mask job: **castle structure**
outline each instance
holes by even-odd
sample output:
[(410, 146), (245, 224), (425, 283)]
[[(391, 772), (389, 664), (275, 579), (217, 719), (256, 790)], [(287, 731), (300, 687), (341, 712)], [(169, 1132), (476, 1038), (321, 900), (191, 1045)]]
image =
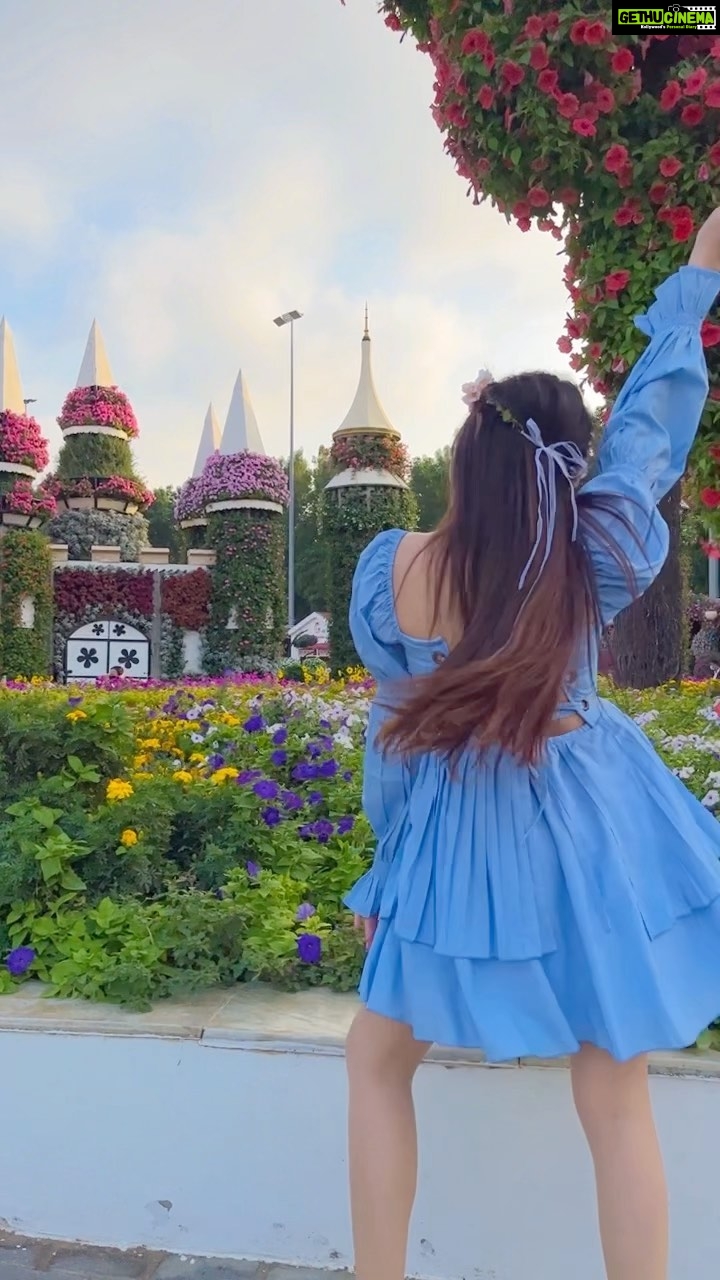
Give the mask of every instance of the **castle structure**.
[[(286, 536), (287, 478), (281, 463), (267, 454), (243, 370), (238, 373), (222, 430), (212, 402), (202, 424), (193, 472), (179, 491), (175, 514), (188, 546), (185, 563), (171, 563), (169, 549), (149, 546), (146, 512), (154, 497), (137, 474), (132, 449), (140, 428), (127, 395), (117, 386), (99, 325), (93, 321), (75, 387), (67, 394), (58, 419), (64, 438), (55, 470), (36, 485), (49, 460), (39, 425), (28, 416), (10, 326), (0, 321), (0, 531), (32, 535), (46, 567), (30, 575), (12, 616), (12, 635), (39, 630), (33, 645), (0, 644), (0, 674), (12, 678), (54, 671), (68, 681), (90, 681), (119, 669), (128, 676), (141, 679), (269, 668), (281, 654), (286, 631)], [(334, 657), (344, 666), (343, 638), (351, 570), (362, 543), (379, 529), (395, 523), (412, 524), (412, 499), (407, 486), (408, 460), (398, 434), (380, 403), (372, 375), (370, 337), (366, 314), (359, 384), (349, 412), (335, 433), (331, 453), (334, 471), (325, 496), (324, 533), (333, 539), (333, 600), (335, 604)], [(3, 585), (3, 540), (0, 536), (0, 591)], [(1, 629), (8, 629), (5, 592)], [(23, 651), (33, 655), (21, 664)]]

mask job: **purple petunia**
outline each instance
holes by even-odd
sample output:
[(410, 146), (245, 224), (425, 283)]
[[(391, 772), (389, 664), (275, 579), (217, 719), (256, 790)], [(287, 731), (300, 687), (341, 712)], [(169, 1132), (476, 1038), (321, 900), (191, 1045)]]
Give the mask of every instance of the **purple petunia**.
[(287, 764), (288, 758), (287, 750), (278, 749), (271, 753), (271, 763), (276, 767), (281, 767)]
[(320, 963), (322, 956), (322, 942), (321, 938), (313, 934), (307, 933), (299, 936), (297, 940), (297, 949), (299, 958), (302, 963), (314, 965)]
[(317, 759), (322, 753), (322, 748), (317, 742), (309, 742), (306, 749), (308, 756), (312, 759)]
[(260, 798), (264, 800), (273, 800), (278, 797), (280, 789), (277, 783), (269, 779), (262, 779), (254, 784), (253, 789), (254, 793)]
[(326, 719), (321, 719), (319, 722), (319, 726), (323, 729), (327, 730), (330, 729), (330, 721)]
[(30, 947), (22, 946), (16, 948), (9, 953), (6, 962), (6, 966), (10, 974), (14, 977), (21, 977), (26, 974), (36, 959), (36, 952)]
[(287, 730), (284, 728), (280, 728), (275, 733), (272, 739), (273, 745), (280, 747), (286, 744), (288, 736)]
[(280, 824), (282, 820), (282, 813), (275, 807), (269, 806), (262, 811), (262, 818), (265, 824), (269, 827), (274, 827)]
[(314, 834), (319, 843), (326, 844), (329, 840), (333, 833), (334, 829), (333, 823), (327, 819), (321, 817), (314, 825)]
[(351, 781), (353, 776), (352, 771), (348, 770), (345, 770), (342, 775), (344, 781), (349, 782)]
[(329, 778), (335, 777), (338, 771), (338, 765), (336, 760), (331, 758), (323, 762), (318, 769), (318, 777)]
[(260, 878), (261, 870), (260, 865), (253, 861), (248, 861), (246, 864), (246, 870), (250, 880), (256, 880)]
[(324, 802), (324, 797), (322, 793), (318, 791), (314, 791), (309, 794), (308, 799), (308, 803), (312, 805), (320, 804)]
[(307, 841), (312, 840), (314, 833), (314, 828), (313, 824), (303, 824), (298, 830), (298, 834), (302, 840)]
[(339, 835), (345, 834), (353, 829), (355, 822), (354, 816), (349, 815), (339, 819), (337, 826), (337, 831)]
[(296, 918), (298, 922), (304, 922), (316, 914), (316, 910), (315, 906), (307, 902), (300, 905), (296, 914)]
[(252, 782), (261, 777), (262, 775), (260, 770), (246, 770), (239, 773), (236, 779), (236, 783), (239, 785), (247, 785)]
[(292, 776), (295, 781), (308, 781), (318, 777), (318, 766), (305, 763), (300, 763), (292, 770)]
[(249, 718), (243, 725), (244, 730), (248, 733), (255, 733), (261, 731), (265, 726), (265, 721), (261, 715), (256, 715)]
[(225, 764), (225, 759), (223, 755), (218, 753), (214, 753), (209, 756), (207, 762), (208, 765), (211, 769), (216, 770), (223, 768)]
[(282, 791), (280, 797), (281, 801), (286, 809), (291, 812), (301, 810), (304, 806), (304, 802), (301, 796), (294, 792), (290, 791)]

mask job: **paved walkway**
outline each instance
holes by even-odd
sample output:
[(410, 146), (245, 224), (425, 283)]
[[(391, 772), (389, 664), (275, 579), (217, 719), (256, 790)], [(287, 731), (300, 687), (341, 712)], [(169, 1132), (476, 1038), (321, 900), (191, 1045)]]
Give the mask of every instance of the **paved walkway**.
[(0, 1280), (95, 1280), (348, 1280), (348, 1273), (335, 1273), (243, 1262), (236, 1262), (187, 1257), (170, 1257), (164, 1254), (135, 1251), (125, 1253), (44, 1242), (15, 1244), (7, 1239), (0, 1246)]

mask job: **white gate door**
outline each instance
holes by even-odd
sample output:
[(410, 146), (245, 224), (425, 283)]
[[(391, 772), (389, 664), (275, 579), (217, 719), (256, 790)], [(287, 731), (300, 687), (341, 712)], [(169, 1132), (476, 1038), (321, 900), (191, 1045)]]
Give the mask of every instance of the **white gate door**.
[(137, 629), (123, 622), (111, 620), (103, 620), (86, 624), (76, 630), (66, 643), (65, 672), (67, 681), (93, 681), (99, 677), (106, 676), (113, 667), (121, 667), (125, 676), (136, 679), (148, 679), (150, 666), (150, 646), (147, 637)]

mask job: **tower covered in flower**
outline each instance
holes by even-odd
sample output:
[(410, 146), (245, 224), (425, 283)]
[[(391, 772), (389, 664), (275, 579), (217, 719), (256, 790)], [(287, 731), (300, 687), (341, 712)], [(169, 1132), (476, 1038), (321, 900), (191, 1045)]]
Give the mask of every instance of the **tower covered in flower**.
[(45, 483), (45, 491), (57, 501), (58, 512), (50, 527), (53, 540), (68, 544), (70, 560), (89, 560), (93, 544), (120, 546), (122, 560), (131, 562), (138, 560), (140, 549), (148, 543), (147, 522), (143, 514), (154, 498), (136, 473), (130, 444), (140, 433), (135, 414), (125, 394), (116, 386), (98, 326), (93, 322), (76, 387), (66, 397), (58, 422), (64, 435), (56, 471)]
[(202, 542), (215, 553), (215, 564), (211, 567), (210, 618), (205, 634), (204, 670), (215, 675), (228, 670), (259, 669), (279, 658), (285, 631), (285, 510), (289, 497), (287, 477), (280, 463), (266, 454), (242, 371), (238, 376), (223, 433), (219, 441), (212, 405), (207, 415), (193, 475), (180, 490), (175, 515), (195, 545)]
[(377, 533), (390, 528), (414, 529), (417, 519), (417, 501), (408, 486), (410, 463), (407, 450), (381, 404), (374, 383), (371, 361), (371, 342), (366, 311), (361, 351), (361, 373), (355, 397), (346, 417), (334, 435), (330, 455), (334, 473), (325, 490), (323, 505), (323, 532), (330, 545), (331, 662), (336, 669), (344, 669), (356, 660), (347, 620), (352, 578), (360, 552)]
[(0, 674), (5, 677), (45, 675), (49, 667), (52, 619), (51, 598), (51, 559), (48, 541), (39, 528), (55, 513), (55, 499), (37, 488), (35, 482), (49, 462), (48, 447), (38, 422), (27, 414), (11, 329), (4, 318), (0, 322), (0, 535)]

